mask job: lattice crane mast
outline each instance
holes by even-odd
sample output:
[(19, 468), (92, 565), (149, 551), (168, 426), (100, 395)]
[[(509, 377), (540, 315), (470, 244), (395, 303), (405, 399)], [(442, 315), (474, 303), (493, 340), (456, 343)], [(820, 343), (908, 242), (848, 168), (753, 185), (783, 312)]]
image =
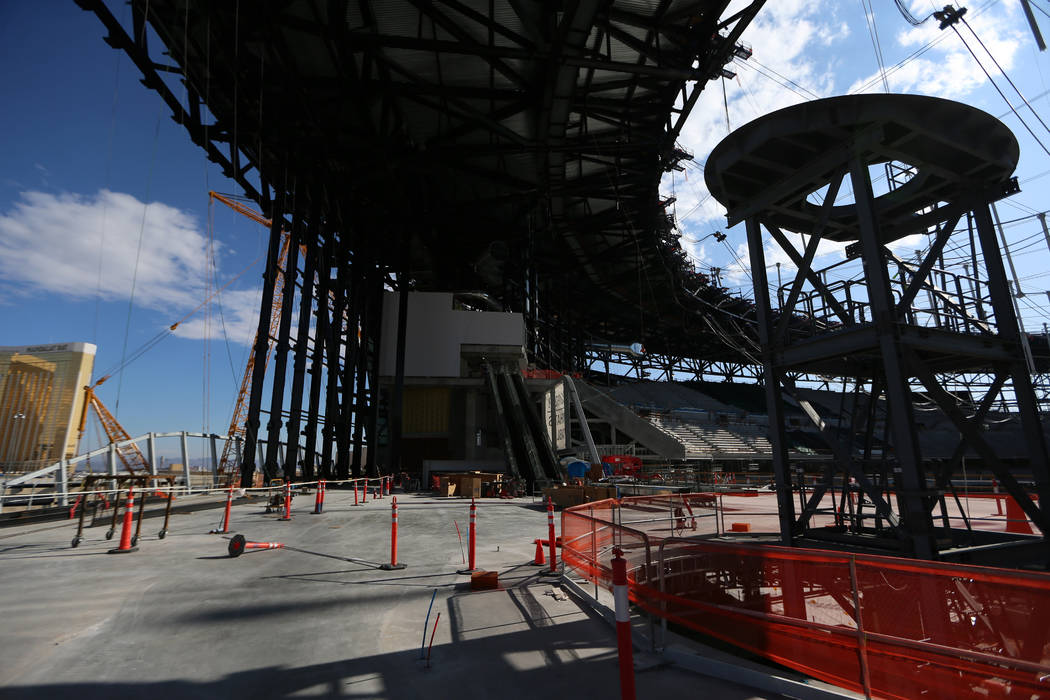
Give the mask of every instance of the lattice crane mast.
[[(248, 409), (248, 398), (251, 392), (253, 369), (256, 362), (255, 351), (258, 332), (256, 332), (237, 397), (219, 467), (220, 473), (230, 475), (236, 472), (237, 466), (234, 460), (234, 446), (244, 435)], [(282, 240), (275, 278), (266, 356), (261, 359), (265, 369), (273, 347), (273, 339), (278, 331), (285, 279), (283, 270), (286, 264), (290, 241), (290, 234), (282, 230)], [(234, 210), (260, 224), (268, 227), (273, 224), (270, 220), (242, 204), (219, 193), (210, 190), (209, 197), (217, 200)]]
[(83, 438), (89, 407), (94, 410), (110, 443), (115, 445), (116, 454), (129, 472), (134, 474), (141, 470), (145, 473), (149, 474), (149, 462), (135, 443), (131, 442), (129, 434), (104, 405), (93, 390), (112, 376), (106, 374), (92, 385), (84, 387), (84, 404), (80, 419), (78, 443)]

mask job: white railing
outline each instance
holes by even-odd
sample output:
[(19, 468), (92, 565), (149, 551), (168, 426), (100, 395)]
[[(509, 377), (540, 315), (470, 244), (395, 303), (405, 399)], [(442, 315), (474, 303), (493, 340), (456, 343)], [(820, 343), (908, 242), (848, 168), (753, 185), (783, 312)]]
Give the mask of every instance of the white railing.
[[(49, 503), (64, 507), (69, 505), (70, 477), (78, 471), (77, 466), (99, 457), (105, 457), (106, 464), (102, 473), (115, 476), (124, 469), (119, 460), (118, 449), (134, 444), (143, 447), (151, 475), (158, 474), (157, 440), (174, 438), (179, 440), (182, 460), (178, 481), (182, 482), (182, 493), (193, 493), (195, 482), (200, 482), (201, 472), (194, 473), (190, 465), (190, 440), (205, 440), (210, 464), (210, 489), (219, 483), (219, 455), (229, 436), (187, 431), (172, 432), (151, 432), (121, 442), (113, 443), (68, 459), (63, 459), (33, 471), (12, 475), (8, 478), (0, 477), (0, 512), (14, 502), (32, 505), (33, 501)], [(266, 440), (259, 440), (257, 444), (257, 464), (264, 464), (266, 460)], [(287, 451), (285, 443), (278, 443), (278, 462), (284, 463)], [(237, 464), (241, 462), (242, 438), (238, 436), (235, 452)], [(40, 484), (39, 481), (53, 474), (53, 480)], [(19, 493), (11, 494), (11, 489), (20, 486)], [(100, 473), (91, 468), (85, 474)], [(298, 453), (292, 457), (298, 461)], [(29, 493), (21, 493), (24, 488)]]

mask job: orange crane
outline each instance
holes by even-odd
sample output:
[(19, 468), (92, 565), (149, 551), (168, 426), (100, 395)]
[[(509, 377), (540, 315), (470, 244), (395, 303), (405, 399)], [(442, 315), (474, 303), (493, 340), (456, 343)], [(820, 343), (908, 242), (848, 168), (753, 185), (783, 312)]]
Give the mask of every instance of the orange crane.
[[(248, 398), (251, 392), (253, 368), (259, 358), (255, 358), (255, 349), (258, 336), (258, 331), (251, 345), (251, 349), (236, 401), (219, 467), (220, 473), (235, 477), (237, 466), (234, 457), (234, 445), (244, 436), (248, 409)], [(268, 363), (273, 345), (273, 339), (278, 332), (285, 280), (283, 271), (286, 263), (290, 242), (290, 235), (282, 230), (282, 240), (274, 283), (273, 298), (266, 355), (261, 360), (265, 369)], [(219, 201), (241, 214), (264, 226), (271, 227), (272, 221), (231, 198), (211, 190), (208, 196)]]
[[(78, 428), (78, 442), (83, 439), (89, 408), (94, 410), (110, 443), (117, 444), (116, 453), (127, 470), (134, 475), (137, 471), (149, 472), (149, 462), (136, 444), (130, 442), (130, 437), (126, 430), (105, 406), (95, 392), (96, 388), (109, 379), (114, 372), (110, 372), (91, 385), (84, 387), (84, 404)], [(243, 436), (247, 410), (246, 398), (251, 390), (251, 377), (255, 360), (253, 351), (249, 357), (228, 434), (232, 436)], [(290, 238), (284, 231), (274, 292), (274, 312), (271, 319), (270, 336), (276, 334), (284, 284), (283, 269), (286, 262)], [(146, 343), (122, 367), (146, 351), (168, 332), (174, 332), (179, 325), (198, 311), (214, 297), (240, 277), (248, 268), (244, 269), (220, 288), (216, 290), (181, 319)], [(271, 221), (240, 203), (219, 193), (212, 191), (209, 196), (220, 201), (236, 211), (263, 225), (270, 226)], [(220, 468), (223, 472), (232, 470), (228, 465), (235, 440), (226, 441)], [(268, 362), (271, 341), (264, 362)]]
[[(256, 333), (237, 397), (219, 467), (219, 472), (235, 478), (237, 466), (234, 460), (234, 444), (244, 436), (248, 409), (248, 399), (251, 392), (253, 368), (257, 360), (254, 351), (258, 337)], [(273, 346), (273, 339), (278, 333), (285, 283), (284, 269), (286, 265), (291, 236), (287, 232), (282, 230), (282, 239), (274, 285), (266, 356), (262, 359), (264, 370), (268, 362)], [(210, 190), (208, 196), (219, 201), (239, 213), (266, 227), (271, 227), (272, 221), (241, 203), (225, 195)], [(306, 245), (300, 245), (300, 250), (304, 257), (307, 253)], [(334, 298), (334, 294), (330, 291), (329, 298)]]
[[(83, 438), (89, 408), (93, 408), (110, 442), (116, 444), (116, 453), (127, 470), (134, 475), (141, 469), (145, 473), (149, 474), (149, 463), (136, 444), (130, 442), (130, 437), (123, 427), (104, 405), (93, 390), (113, 375), (106, 375), (92, 385), (84, 387), (84, 405), (80, 419), (78, 443)], [(128, 444), (121, 445), (122, 441)]]

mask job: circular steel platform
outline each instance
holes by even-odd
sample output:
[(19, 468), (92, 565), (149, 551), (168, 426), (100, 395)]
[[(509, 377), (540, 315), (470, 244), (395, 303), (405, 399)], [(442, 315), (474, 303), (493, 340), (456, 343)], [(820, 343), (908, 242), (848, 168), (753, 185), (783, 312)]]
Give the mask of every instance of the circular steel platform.
[[(970, 106), (941, 98), (901, 94), (839, 96), (805, 103), (770, 113), (737, 129), (717, 145), (706, 162), (705, 176), (710, 192), (728, 208), (731, 225), (754, 213), (763, 221), (791, 231), (810, 232), (821, 211), (817, 194), (837, 175), (846, 172), (851, 158), (857, 154), (867, 166), (893, 161), (914, 167), (917, 172), (907, 183), (874, 199), (881, 237), (884, 243), (927, 228), (932, 218), (922, 210), (941, 203), (951, 203), (1004, 184), (1015, 170), (1020, 147), (1010, 129), (993, 116)], [(831, 240), (848, 241), (858, 239), (856, 205), (833, 206), (824, 235)], [(848, 191), (848, 179), (842, 184), (842, 191)]]

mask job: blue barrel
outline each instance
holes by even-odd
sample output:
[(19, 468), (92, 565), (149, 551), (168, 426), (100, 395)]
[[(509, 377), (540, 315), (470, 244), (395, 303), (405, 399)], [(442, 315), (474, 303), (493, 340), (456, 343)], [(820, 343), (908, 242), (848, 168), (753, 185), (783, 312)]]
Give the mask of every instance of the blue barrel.
[(578, 461), (569, 462), (566, 466), (569, 479), (584, 479), (590, 466), (586, 462), (577, 460)]

